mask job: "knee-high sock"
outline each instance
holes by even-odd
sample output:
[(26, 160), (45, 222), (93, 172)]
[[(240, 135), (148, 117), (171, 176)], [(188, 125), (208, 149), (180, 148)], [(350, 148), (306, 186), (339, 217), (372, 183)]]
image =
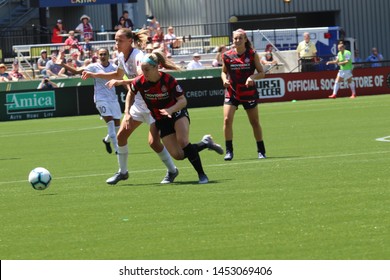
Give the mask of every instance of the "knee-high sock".
[(334, 84), (333, 95), (337, 95), (337, 93), (340, 87), (340, 84), (337, 82)]
[(190, 143), (185, 147), (184, 146), (183, 150), (186, 156), (195, 169), (197, 171), (198, 175), (203, 174), (205, 174), (203, 169), (199, 153), (195, 147)]
[(126, 173), (128, 170), (128, 163), (127, 165), (128, 159), (128, 145), (124, 145), (126, 146), (118, 146), (118, 151), (117, 155), (119, 166), (119, 172), (122, 173)]
[(164, 163), (170, 173), (175, 173), (176, 171), (176, 167), (167, 149), (164, 146), (164, 150), (163, 148), (162, 152), (158, 153), (158, 155), (163, 163)]
[(112, 121), (107, 122), (108, 132), (108, 134), (116, 152), (118, 151), (118, 143), (116, 133), (115, 125), (114, 120), (110, 120)]
[(351, 88), (352, 95), (356, 95), (356, 91), (355, 84), (356, 83), (352, 82), (349, 84), (350, 90)]

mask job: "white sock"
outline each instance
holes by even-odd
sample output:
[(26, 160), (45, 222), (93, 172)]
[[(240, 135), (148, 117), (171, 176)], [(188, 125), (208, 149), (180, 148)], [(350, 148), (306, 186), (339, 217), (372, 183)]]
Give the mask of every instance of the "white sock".
[(124, 145), (126, 146), (118, 146), (118, 151), (117, 155), (119, 166), (119, 172), (123, 174), (127, 172), (128, 170), (128, 164), (127, 166), (128, 158), (128, 145)]
[(337, 93), (340, 87), (340, 84), (337, 82), (334, 84), (333, 95), (337, 95)]
[(107, 122), (108, 132), (108, 134), (116, 152), (118, 151), (118, 143), (115, 128), (114, 120), (110, 120), (112, 121)]
[(104, 139), (105, 142), (110, 142), (110, 136), (111, 135), (107, 134)]
[(164, 150), (163, 148), (162, 152), (158, 153), (158, 155), (163, 163), (164, 163), (170, 173), (172, 173), (176, 172), (176, 167), (172, 159), (172, 158), (166, 148), (164, 146)]
[(352, 95), (356, 95), (356, 92), (355, 83), (353, 82), (349, 84), (349, 86), (352, 92)]

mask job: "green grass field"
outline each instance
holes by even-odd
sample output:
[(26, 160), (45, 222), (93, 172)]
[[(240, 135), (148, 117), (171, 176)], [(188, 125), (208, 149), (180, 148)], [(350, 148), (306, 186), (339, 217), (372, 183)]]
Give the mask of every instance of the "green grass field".
[[(187, 160), (176, 162), (180, 173), (173, 185), (159, 185), (166, 169), (147, 145), (147, 126), (141, 126), (130, 139), (129, 180), (110, 187), (104, 181), (118, 169), (116, 157), (105, 152), (101, 139), (106, 133), (105, 125), (97, 115), (0, 123), (0, 210), (0, 259), (113, 259), (117, 260), (172, 259), (275, 259), (325, 259), (390, 259), (390, 142), (375, 140), (390, 135), (390, 95), (350, 98), (261, 104), (260, 111), (268, 159), (258, 160), (252, 132), (242, 107), (237, 112), (234, 125), (235, 159), (231, 162), (224, 162), (223, 157), (207, 150), (201, 153), (204, 168), (211, 182), (205, 185), (197, 185), (197, 175)], [(223, 144), (222, 119), (222, 107), (191, 109), (191, 140), (196, 143), (205, 133), (211, 133), (216, 141)], [(51, 170), (53, 178), (51, 186), (45, 191), (34, 191), (27, 181), (28, 172), (39, 165)]]

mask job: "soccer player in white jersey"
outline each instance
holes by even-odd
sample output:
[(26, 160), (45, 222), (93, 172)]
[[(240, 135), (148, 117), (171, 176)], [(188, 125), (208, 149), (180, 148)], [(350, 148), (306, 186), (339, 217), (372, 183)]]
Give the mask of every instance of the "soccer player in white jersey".
[[(106, 123), (107, 124), (108, 132), (107, 136), (103, 138), (103, 142), (105, 145), (108, 153), (112, 153), (110, 142), (112, 143), (116, 152), (118, 152), (118, 144), (116, 135), (120, 126), (120, 120), (122, 115), (120, 106), (116, 92), (114, 87), (108, 87), (105, 79), (95, 78), (94, 81), (94, 102), (99, 113)], [(75, 74), (82, 74), (83, 71), (88, 71), (94, 73), (110, 73), (117, 70), (117, 66), (109, 62), (109, 52), (107, 48), (100, 48), (98, 51), (99, 61), (95, 63), (90, 64), (84, 68), (80, 69), (75, 68), (66, 64), (62, 61), (61, 65), (69, 71)]]
[[(119, 171), (105, 181), (112, 186), (122, 180), (128, 180), (128, 139), (134, 130), (143, 123), (150, 125), (149, 136), (149, 145), (159, 156), (168, 169), (166, 175), (160, 183), (165, 184), (172, 183), (179, 172), (167, 150), (161, 142), (158, 131), (154, 123), (155, 121), (145, 103), (140, 95), (135, 99), (133, 104), (129, 104), (130, 96), (128, 93), (126, 97), (127, 100), (124, 113), (124, 117), (117, 135), (118, 143), (118, 155)], [(141, 66), (141, 62), (143, 55), (142, 51), (133, 47), (133, 44), (144, 43), (147, 39), (147, 30), (142, 30), (134, 34), (130, 29), (123, 28), (118, 30), (115, 36), (116, 45), (119, 53), (118, 59), (119, 65), (115, 72), (107, 73), (95, 73), (84, 71), (82, 75), (82, 79), (91, 78), (102, 78), (108, 80), (107, 84), (110, 88), (121, 85), (126, 87), (129, 91), (129, 86), (136, 76), (142, 74)], [(127, 79), (122, 78), (126, 75)]]

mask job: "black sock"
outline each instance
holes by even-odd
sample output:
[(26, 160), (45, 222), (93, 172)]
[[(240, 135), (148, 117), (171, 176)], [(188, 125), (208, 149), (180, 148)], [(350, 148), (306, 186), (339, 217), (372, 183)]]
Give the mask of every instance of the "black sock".
[(196, 147), (198, 145), (194, 145), (190, 143), (185, 147), (183, 149), (184, 153), (199, 175), (201, 174), (205, 174), (203, 169), (200, 157), (198, 151)]
[(266, 152), (265, 148), (264, 141), (257, 141), (257, 146), (258, 152), (262, 153), (264, 156)]
[(234, 152), (233, 151), (233, 147), (232, 140), (228, 140), (230, 141), (225, 141), (226, 151)]
[(194, 144), (192, 145), (195, 146), (196, 150), (199, 152), (207, 148), (207, 144), (205, 144), (205, 143), (201, 141), (201, 142)]

